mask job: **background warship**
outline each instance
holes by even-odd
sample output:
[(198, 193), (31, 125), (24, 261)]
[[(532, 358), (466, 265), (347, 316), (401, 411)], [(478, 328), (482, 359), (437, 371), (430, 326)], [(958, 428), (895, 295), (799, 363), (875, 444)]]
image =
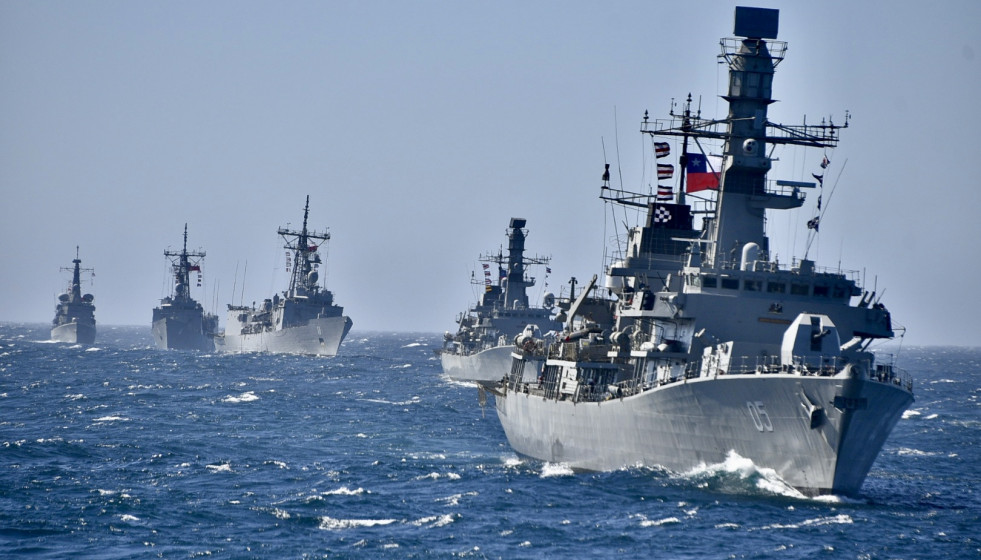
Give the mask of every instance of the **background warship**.
[(76, 247), (76, 257), (73, 261), (73, 269), (64, 268), (60, 270), (71, 270), (73, 274), (71, 284), (66, 292), (60, 295), (51, 332), (51, 339), (55, 341), (83, 344), (94, 344), (96, 336), (96, 322), (94, 316), (95, 307), (93, 303), (94, 297), (90, 294), (81, 295), (80, 276), (81, 271), (92, 272), (93, 269), (80, 269), (81, 261), (78, 257), (78, 247)]
[(216, 338), (217, 350), (231, 353), (258, 352), (334, 356), (353, 324), (350, 318), (343, 315), (343, 307), (333, 304), (333, 294), (318, 284), (319, 276), (318, 269), (322, 262), (319, 252), (320, 245), (330, 239), (330, 233), (320, 233), (308, 230), (309, 200), (307, 195), (302, 229), (298, 231), (280, 227), (277, 232), (285, 240), (288, 260), (287, 269), (292, 270), (288, 290), (265, 300), (260, 306), (236, 306), (229, 304), (225, 334)]
[(159, 307), (153, 308), (152, 323), (152, 336), (157, 347), (163, 349), (171, 349), (213, 351), (215, 347), (214, 338), (218, 330), (218, 315), (206, 313), (200, 303), (190, 297), (191, 272), (198, 272), (198, 286), (200, 286), (201, 264), (206, 254), (202, 251), (192, 252), (187, 251), (187, 224), (185, 224), (182, 250), (178, 252), (165, 250), (164, 255), (170, 259), (174, 281), (173, 294), (162, 299)]
[[(492, 386), (498, 415), (510, 444), (521, 455), (595, 471), (639, 465), (657, 465), (677, 471), (723, 462), (731, 454), (751, 459), (758, 467), (773, 468), (788, 484), (808, 494), (857, 494), (888, 435), (913, 399), (911, 378), (888, 363), (878, 363), (868, 348), (873, 341), (894, 336), (890, 314), (875, 296), (859, 287), (858, 274), (820, 268), (805, 256), (788, 267), (771, 258), (765, 227), (766, 210), (786, 210), (803, 206), (803, 189), (817, 187), (816, 183), (766, 180), (772, 163), (767, 145), (794, 145), (828, 149), (837, 145), (839, 124), (784, 126), (767, 121), (774, 67), (782, 60), (787, 44), (777, 41), (778, 10), (736, 7), (735, 38), (721, 40), (723, 59), (729, 64), (728, 117), (717, 121), (703, 119), (687, 104), (683, 112), (661, 121), (645, 118), (641, 132), (682, 142), (681, 169), (708, 179), (709, 203), (698, 236), (691, 236), (686, 217), (685, 181), (672, 203), (649, 196), (648, 224), (631, 231), (626, 255), (607, 269), (607, 284), (618, 296), (617, 322), (613, 332), (591, 333), (550, 345), (541, 383), (523, 383), (524, 369), (536, 365), (517, 348), (507, 381)], [(712, 155), (702, 152), (704, 142), (722, 143), (722, 168), (705, 168)], [(817, 235), (822, 209), (819, 194), (815, 218), (807, 222), (811, 235)], [(637, 202), (634, 196), (617, 196), (606, 181), (601, 197)], [(667, 156), (671, 143), (653, 142), (656, 156)], [(830, 163), (826, 154), (819, 165), (825, 170)], [(579, 309), (569, 309), (571, 326)], [(690, 139), (699, 151), (688, 153)], [(686, 190), (695, 190), (690, 174)], [(813, 176), (821, 184), (824, 172)], [(670, 226), (673, 232), (655, 231)]]
[[(524, 251), (527, 233), (525, 218), (511, 218), (508, 230), (508, 254), (506, 259), (502, 253), (481, 257), (485, 277), (482, 282), (472, 277), (472, 283), (484, 286), (484, 292), (476, 305), (457, 317), (458, 329), (455, 334), (445, 333), (443, 348), (435, 352), (440, 358), (444, 373), (453, 380), (472, 382), (487, 382), (500, 380), (509, 369), (516, 336), (522, 336), (522, 344), (536, 335), (540, 340), (544, 333), (561, 330), (562, 324), (552, 318), (555, 301), (553, 294), (545, 293), (542, 307), (530, 306), (527, 289), (535, 284), (535, 279), (525, 275), (525, 265), (548, 265), (548, 257), (525, 258)], [(492, 262), (496, 267), (495, 272), (490, 270)]]

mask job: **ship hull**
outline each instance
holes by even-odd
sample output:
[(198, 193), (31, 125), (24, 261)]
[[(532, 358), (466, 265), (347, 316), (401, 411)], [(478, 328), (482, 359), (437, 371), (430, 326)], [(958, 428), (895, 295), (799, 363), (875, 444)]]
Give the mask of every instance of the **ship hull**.
[(254, 333), (229, 332), (237, 327), (229, 325), (223, 338), (218, 340), (216, 346), (219, 351), (234, 353), (260, 352), (325, 356), (335, 356), (341, 343), (350, 330), (353, 324), (350, 318), (344, 315), (324, 318), (312, 319), (302, 325)]
[[(498, 382), (509, 373), (512, 363), (512, 357), (515, 347), (511, 346), (499, 346), (468, 355), (463, 355), (444, 351), (440, 351), (440, 359), (444, 373), (451, 379), (456, 381), (489, 384)], [(525, 371), (522, 381), (528, 383), (536, 382), (543, 360), (526, 359)]]
[(152, 333), (156, 346), (161, 349), (190, 350), (213, 351), (215, 347), (213, 336), (209, 336), (204, 330), (204, 319), (200, 311), (191, 310), (163, 313), (155, 311), (152, 326)]
[(72, 322), (53, 327), (51, 331), (51, 340), (59, 342), (63, 342), (81, 344), (94, 344), (96, 337), (96, 326), (76, 322)]
[[(603, 471), (636, 466), (659, 466), (682, 473), (699, 466), (723, 462), (731, 451), (752, 461), (759, 467), (773, 468), (784, 481), (806, 494), (857, 494), (884, 441), (913, 399), (911, 393), (894, 384), (837, 377), (736, 375), (679, 382), (627, 397), (598, 402), (561, 401), (512, 391), (496, 396), (496, 409), (510, 445), (519, 454), (545, 461), (565, 463), (574, 468)], [(849, 395), (850, 408), (840, 409), (842, 395)]]

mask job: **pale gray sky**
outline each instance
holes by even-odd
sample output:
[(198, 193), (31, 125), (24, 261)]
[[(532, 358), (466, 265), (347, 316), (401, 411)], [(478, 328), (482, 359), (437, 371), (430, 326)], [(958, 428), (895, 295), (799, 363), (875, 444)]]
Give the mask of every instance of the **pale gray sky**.
[[(276, 228), (300, 222), (305, 194), (311, 194), (311, 226), (330, 229), (328, 285), (359, 330), (444, 331), (476, 295), (468, 282), (478, 254), (501, 247), (510, 216), (528, 218), (530, 253), (552, 256), (549, 291), (600, 272), (612, 222), (598, 194), (605, 154), (627, 187), (642, 189), (650, 180), (638, 125), (645, 109), (664, 117), (671, 98), (700, 97), (704, 116), (724, 116), (725, 66), (717, 64), (718, 39), (731, 36), (734, 5), (780, 8), (780, 39), (790, 45), (775, 77), (771, 120), (788, 124), (854, 116), (832, 158), (831, 178), (843, 171), (811, 255), (824, 265), (864, 272), (868, 286), (877, 286), (897, 323), (908, 327), (906, 343), (977, 345), (973, 319), (981, 313), (981, 298), (973, 288), (979, 272), (978, 180), (967, 172), (981, 157), (975, 134), (981, 129), (981, 2), (652, 2), (254, 1), (170, 2), (1, 0), (0, 22), (0, 321), (49, 322), (78, 244), (84, 266), (96, 268), (94, 286), (99, 324), (149, 325), (152, 308), (170, 287), (163, 250), (178, 247), (186, 221), (192, 247), (206, 249), (205, 288), (192, 294), (209, 308), (240, 300), (246, 263), (244, 301), (260, 300), (285, 287), (285, 260)], [(781, 262), (802, 254), (807, 215), (773, 218), (769, 231)], [(808, 179), (822, 153), (788, 148), (770, 178)]]

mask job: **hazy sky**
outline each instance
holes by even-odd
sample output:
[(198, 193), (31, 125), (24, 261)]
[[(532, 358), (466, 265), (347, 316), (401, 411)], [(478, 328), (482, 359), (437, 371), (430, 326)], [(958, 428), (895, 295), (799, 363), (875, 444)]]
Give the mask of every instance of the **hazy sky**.
[[(780, 8), (780, 39), (790, 46), (775, 76), (771, 120), (787, 124), (853, 117), (832, 157), (825, 189), (838, 182), (810, 256), (827, 266), (860, 271), (907, 331), (906, 343), (978, 345), (975, 317), (981, 315), (978, 180), (969, 169), (981, 159), (981, 37), (981, 2), (771, 2), (381, 1), (255, 2), (0, 1), (0, 321), (50, 322), (77, 246), (97, 276), (83, 288), (95, 295), (99, 324), (150, 325), (151, 310), (171, 287), (163, 250), (178, 247), (187, 221), (191, 247), (206, 249), (205, 286), (191, 294), (224, 317), (225, 303), (261, 300), (286, 287), (285, 258), (277, 227), (300, 224), (305, 195), (311, 195), (311, 226), (330, 230), (328, 285), (358, 330), (442, 332), (455, 329), (454, 317), (476, 298), (469, 279), (480, 253), (500, 248), (510, 216), (527, 218), (529, 253), (552, 256), (548, 290), (559, 293), (572, 275), (584, 280), (600, 271), (617, 224), (598, 195), (604, 160), (626, 187), (647, 190), (650, 161), (638, 129), (644, 110), (659, 118), (691, 91), (706, 117), (725, 116), (726, 67), (717, 63), (720, 37), (731, 37), (734, 5)], [(802, 254), (812, 198), (805, 210), (771, 218), (768, 231), (782, 263)], [(772, 179), (808, 180), (823, 154), (820, 150), (781, 149)], [(544, 270), (537, 268), (533, 298), (540, 298)]]

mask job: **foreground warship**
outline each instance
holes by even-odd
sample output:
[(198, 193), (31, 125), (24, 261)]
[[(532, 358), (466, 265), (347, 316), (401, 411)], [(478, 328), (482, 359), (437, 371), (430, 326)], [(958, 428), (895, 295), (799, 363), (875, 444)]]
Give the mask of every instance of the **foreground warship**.
[[(671, 203), (648, 196), (648, 224), (631, 230), (626, 255), (607, 269), (607, 286), (618, 295), (617, 323), (611, 333), (581, 328), (550, 344), (540, 383), (524, 383), (525, 368), (536, 366), (516, 347), (509, 376), (489, 387), (509, 443), (518, 454), (588, 470), (608, 470), (638, 465), (659, 466), (678, 472), (724, 461), (731, 453), (752, 460), (757, 467), (774, 469), (784, 481), (806, 494), (857, 494), (890, 432), (913, 401), (912, 379), (889, 363), (878, 363), (868, 348), (873, 341), (894, 337), (890, 314), (878, 298), (859, 287), (858, 274), (823, 269), (805, 257), (787, 267), (770, 257), (769, 240), (765, 232), (765, 212), (802, 207), (805, 188), (817, 188), (816, 183), (766, 180), (771, 164), (767, 145), (793, 145), (828, 149), (837, 145), (839, 124), (784, 126), (767, 121), (774, 67), (781, 61), (787, 45), (776, 40), (778, 10), (739, 7), (735, 15), (735, 38), (722, 40), (722, 57), (729, 64), (728, 117), (718, 120), (704, 120), (687, 104), (682, 112), (663, 120), (644, 119), (642, 133), (681, 143), (682, 186)], [(705, 188), (715, 194), (696, 236), (691, 235), (691, 209), (685, 202), (684, 172), (689, 171), (688, 191), (692, 192), (693, 171), (702, 180), (709, 154), (699, 153), (703, 144), (715, 141), (723, 147), (721, 167), (707, 170), (718, 183)], [(636, 205), (638, 196), (613, 190), (606, 181), (602, 198)], [(657, 156), (668, 155), (670, 143), (654, 142)], [(817, 216), (807, 224), (814, 236), (820, 225), (820, 196)]]
[(94, 297), (90, 294), (81, 295), (80, 272), (85, 271), (89, 272), (93, 270), (80, 268), (81, 261), (78, 257), (78, 247), (76, 247), (76, 257), (73, 261), (73, 269), (64, 268), (60, 270), (71, 270), (73, 274), (71, 284), (66, 292), (60, 295), (51, 332), (51, 340), (62, 342), (82, 344), (94, 344), (96, 336), (96, 323), (94, 315), (95, 307), (93, 303)]
[(330, 239), (330, 234), (308, 230), (309, 200), (307, 195), (302, 228), (298, 231), (280, 227), (277, 232), (286, 242), (288, 264), (291, 274), (288, 290), (265, 300), (257, 307), (228, 305), (225, 334), (216, 338), (217, 350), (233, 353), (256, 352), (334, 356), (353, 324), (350, 318), (343, 315), (343, 308), (334, 304), (332, 292), (320, 286), (318, 269), (322, 262), (319, 252), (320, 245)]
[(194, 350), (211, 351), (215, 349), (214, 338), (218, 329), (218, 315), (206, 313), (200, 303), (190, 297), (190, 281), (191, 271), (199, 274), (198, 283), (200, 287), (201, 263), (206, 254), (202, 251), (192, 252), (187, 251), (187, 224), (185, 224), (182, 250), (178, 252), (165, 250), (164, 255), (170, 259), (174, 280), (173, 294), (161, 300), (160, 306), (153, 309), (152, 322), (152, 336), (157, 347), (163, 349)]
[[(522, 337), (522, 341), (530, 341), (535, 334), (540, 338), (545, 332), (561, 330), (562, 324), (552, 318), (553, 295), (545, 293), (542, 307), (530, 306), (526, 289), (534, 285), (535, 280), (525, 275), (526, 265), (548, 265), (548, 257), (525, 258), (524, 253), (526, 233), (526, 219), (511, 218), (508, 230), (508, 253), (506, 257), (501, 253), (481, 257), (485, 276), (483, 281), (471, 280), (485, 288), (478, 304), (458, 316), (456, 334), (446, 332), (442, 349), (437, 350), (445, 374), (453, 380), (469, 382), (486, 382), (499, 380), (510, 368), (512, 351), (516, 337)], [(497, 279), (496, 283), (492, 281), (490, 267), (494, 263), (497, 269), (493, 274)]]

